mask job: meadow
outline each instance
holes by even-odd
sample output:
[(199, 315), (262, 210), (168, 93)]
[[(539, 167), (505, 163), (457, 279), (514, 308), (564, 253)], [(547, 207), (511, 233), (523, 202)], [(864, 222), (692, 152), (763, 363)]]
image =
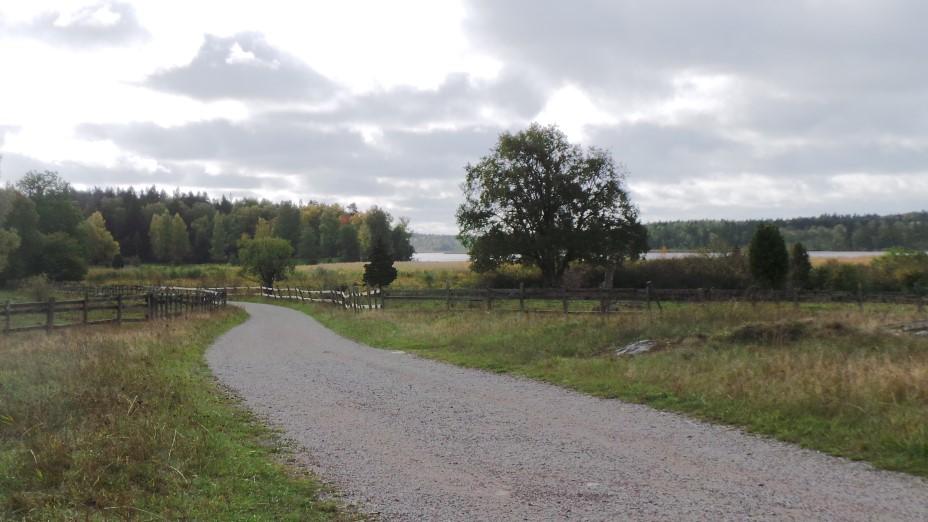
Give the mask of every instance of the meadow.
[(189, 320), (159, 321), (129, 326), (76, 329), (49, 335), (42, 333), (12, 334), (0, 338), (0, 520), (144, 519), (229, 520), (256, 519), (295, 520), (327, 520), (342, 517), (333, 503), (320, 499), (321, 486), (305, 473), (282, 464), (290, 452), (271, 431), (243, 409), (216, 384), (203, 359), (204, 350), (219, 335), (247, 318), (243, 311), (234, 308), (209, 315), (192, 316)]
[[(788, 305), (762, 304), (666, 304), (663, 314), (628, 313), (605, 316), (571, 316), (505, 313), (386, 310), (355, 314), (319, 304), (283, 303), (309, 314), (344, 336), (377, 347), (399, 350), (464, 366), (534, 378), (597, 396), (636, 402), (734, 426), (851, 459), (866, 460), (879, 467), (928, 476), (928, 338), (898, 332), (897, 325), (927, 319), (912, 307), (868, 305), (862, 310), (846, 305)], [(614, 349), (641, 339), (657, 340), (657, 350), (637, 356), (614, 356)]]

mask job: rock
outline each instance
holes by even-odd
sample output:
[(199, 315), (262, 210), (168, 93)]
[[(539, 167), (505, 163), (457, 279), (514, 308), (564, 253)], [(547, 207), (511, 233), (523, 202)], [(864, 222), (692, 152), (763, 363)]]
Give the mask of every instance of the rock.
[(616, 356), (635, 355), (648, 352), (658, 345), (658, 341), (648, 340), (640, 340), (620, 348), (616, 349), (614, 353)]

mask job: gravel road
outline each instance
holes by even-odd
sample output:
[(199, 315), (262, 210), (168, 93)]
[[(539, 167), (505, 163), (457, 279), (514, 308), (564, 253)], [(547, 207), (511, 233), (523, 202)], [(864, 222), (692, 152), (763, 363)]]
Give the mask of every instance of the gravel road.
[(220, 338), (207, 354), (208, 363), (219, 380), (241, 395), (246, 405), (304, 448), (304, 461), (324, 480), (334, 485), (364, 512), (375, 513), (388, 520), (900, 520), (928, 520), (928, 481), (871, 467), (637, 405), (591, 397), (530, 380), (460, 368), (396, 352), (370, 348), (338, 336), (301, 312), (269, 305), (241, 303), (252, 317)]

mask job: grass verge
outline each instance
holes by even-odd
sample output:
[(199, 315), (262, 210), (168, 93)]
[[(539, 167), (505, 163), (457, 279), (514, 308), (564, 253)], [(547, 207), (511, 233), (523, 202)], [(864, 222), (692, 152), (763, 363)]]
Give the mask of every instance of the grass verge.
[[(498, 313), (384, 310), (358, 315), (319, 305), (285, 304), (310, 314), (336, 332), (372, 346), (403, 350), (464, 366), (531, 377), (599, 396), (637, 402), (747, 429), (836, 455), (868, 461), (879, 467), (928, 476), (928, 338), (889, 333), (884, 326), (917, 319), (914, 308), (873, 305), (862, 311), (843, 305), (812, 305), (795, 310), (792, 306), (730, 304), (668, 305), (662, 314), (631, 313), (607, 318)], [(640, 339), (660, 340), (659, 350), (634, 357), (615, 357), (612, 348)]]
[(54, 334), (20, 334), (0, 338), (0, 519), (65, 520), (77, 519), (326, 520), (339, 516), (334, 504), (319, 500), (319, 485), (310, 478), (280, 464), (275, 455), (283, 450), (272, 433), (221, 391), (204, 363), (203, 353), (215, 338), (246, 318), (244, 311), (235, 308), (209, 316), (119, 328), (105, 327), (75, 330)]

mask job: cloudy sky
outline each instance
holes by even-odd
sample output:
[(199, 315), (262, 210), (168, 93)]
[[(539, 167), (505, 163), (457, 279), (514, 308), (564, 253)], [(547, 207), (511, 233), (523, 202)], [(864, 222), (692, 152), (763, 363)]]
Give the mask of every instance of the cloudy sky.
[(269, 0), (258, 2), (168, 0), (100, 3), (0, 0), (0, 182), (14, 181), (29, 169), (55, 169), (79, 187), (103, 185), (178, 187), (219, 194), (380, 205), (410, 219), (417, 232), (452, 232), (465, 164), (487, 153), (501, 130), (516, 130), (533, 121), (559, 124), (575, 142), (606, 148), (629, 169), (628, 183), (646, 221), (689, 218), (734, 218), (907, 211), (928, 208), (928, 30), (928, 3), (920, 0), (648, 1), (465, 0), (296, 2)]

